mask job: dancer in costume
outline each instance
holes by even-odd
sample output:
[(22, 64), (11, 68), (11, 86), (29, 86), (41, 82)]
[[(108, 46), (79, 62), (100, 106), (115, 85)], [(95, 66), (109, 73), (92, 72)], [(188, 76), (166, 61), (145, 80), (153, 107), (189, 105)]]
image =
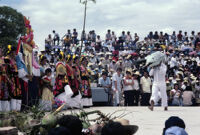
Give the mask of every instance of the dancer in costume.
[(65, 86), (68, 85), (68, 81), (66, 69), (66, 66), (63, 52), (61, 52), (59, 56), (59, 60), (56, 65), (56, 87), (53, 93), (54, 93), (55, 96), (55, 100), (58, 100), (64, 103), (68, 102), (67, 101), (67, 99), (65, 91)]
[(22, 108), (20, 109), (25, 109), (28, 105), (28, 81), (31, 80), (32, 80), (32, 76), (29, 75), (24, 60), (24, 56), (20, 51), (16, 57), (16, 60), (18, 72), (19, 81), (21, 86), (22, 96)]
[(81, 77), (81, 89), (82, 99), (82, 103), (83, 107), (88, 107), (92, 106), (92, 96), (90, 84), (88, 71), (87, 68), (88, 61), (87, 61), (86, 57), (82, 57), (81, 60), (81, 64), (80, 68), (81, 74), (80, 73)]
[(3, 112), (6, 111), (10, 111), (10, 106), (9, 97), (8, 86), (8, 82), (9, 80), (6, 73), (7, 73), (6, 70), (6, 66), (4, 61), (3, 52), (2, 54), (2, 50), (0, 47), (0, 112), (3, 111)]
[(69, 85), (73, 92), (73, 96), (72, 94), (71, 98), (69, 102), (69, 105), (72, 107), (80, 108), (81, 106), (81, 96), (79, 92), (79, 85), (75, 76), (75, 69), (72, 68), (73, 60), (71, 55), (67, 55), (69, 56), (66, 58), (67, 63), (66, 64), (66, 68), (69, 84)]
[(8, 84), (10, 99), (11, 97), (10, 105), (10, 109), (16, 111), (20, 111), (21, 109), (21, 104), (22, 100), (21, 102), (22, 95), (20, 81), (19, 81), (17, 65), (16, 60), (16, 48), (10, 45), (9, 44), (8, 49), (9, 49), (7, 53), (8, 55), (6, 56), (7, 70), (7, 75), (10, 80)]

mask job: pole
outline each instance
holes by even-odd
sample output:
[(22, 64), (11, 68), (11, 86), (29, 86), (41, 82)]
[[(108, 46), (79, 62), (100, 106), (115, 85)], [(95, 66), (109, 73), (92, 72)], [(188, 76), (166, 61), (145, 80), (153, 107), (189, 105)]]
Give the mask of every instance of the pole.
[[(81, 34), (82, 37), (83, 31), (85, 31), (86, 17), (87, 4), (87, 0), (85, 0), (85, 4), (84, 17), (83, 30)], [(83, 41), (81, 36), (81, 46), (80, 50), (79, 57), (80, 58), (82, 50), (83, 45)]]

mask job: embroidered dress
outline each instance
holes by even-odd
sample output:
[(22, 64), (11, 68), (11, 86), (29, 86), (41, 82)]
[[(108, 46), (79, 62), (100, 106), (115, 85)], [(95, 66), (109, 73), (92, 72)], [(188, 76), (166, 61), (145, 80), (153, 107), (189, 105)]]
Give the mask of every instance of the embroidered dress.
[(7, 56), (6, 61), (7, 65), (6, 63), (7, 69), (7, 76), (9, 79), (8, 83), (9, 95), (11, 99), (10, 102), (10, 108), (11, 110), (20, 111), (21, 107), (21, 102), (22, 94), (20, 82), (18, 75), (17, 63), (16, 63), (15, 59), (9, 58), (9, 56)]
[(0, 112), (3, 111), (10, 111), (10, 101), (9, 103), (10, 97), (9, 99), (8, 84), (7, 86), (8, 82), (7, 81), (6, 68), (4, 60), (4, 58), (0, 58)]
[(66, 68), (69, 84), (69, 85), (71, 88), (73, 92), (73, 94), (69, 99), (68, 103), (70, 107), (82, 108), (80, 107), (82, 107), (81, 102), (81, 95), (79, 91), (79, 86), (77, 78), (75, 73), (75, 69), (73, 69), (70, 65), (66, 64)]
[(54, 96), (52, 91), (51, 78), (47, 76), (44, 76), (42, 79), (43, 82), (42, 97), (40, 105), (41, 109), (47, 111), (51, 111), (52, 109), (52, 105), (54, 101)]
[[(62, 103), (62, 104), (67, 102), (67, 97), (65, 91), (65, 86), (68, 85), (68, 80), (67, 76), (66, 71), (65, 63), (61, 61), (59, 61), (56, 65), (56, 85), (55, 89), (53, 93), (55, 97), (55, 99), (61, 101)], [(63, 108), (66, 109), (66, 108), (67, 107)]]
[(82, 105), (86, 107), (92, 106), (92, 97), (90, 85), (89, 76), (87, 69), (82, 65), (80, 67), (81, 75), (80, 73), (81, 77), (81, 84), (80, 84), (82, 99)]

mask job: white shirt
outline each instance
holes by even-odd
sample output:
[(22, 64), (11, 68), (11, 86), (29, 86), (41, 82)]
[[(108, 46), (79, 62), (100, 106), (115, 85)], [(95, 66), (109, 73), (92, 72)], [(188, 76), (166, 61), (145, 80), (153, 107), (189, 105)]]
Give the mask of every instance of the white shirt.
[(133, 86), (134, 90), (139, 90), (139, 84), (138, 80), (134, 79), (134, 83)]
[[(134, 90), (133, 89), (133, 85), (124, 85), (124, 89), (123, 87), (124, 91)], [(124, 76), (124, 81), (127, 83), (132, 83), (134, 81), (132, 79), (128, 79), (125, 77)]]
[(154, 80), (153, 82), (156, 83), (162, 84), (166, 84), (165, 79), (165, 77), (167, 69), (166, 65), (162, 63), (161, 66), (153, 68), (152, 70), (151, 68), (149, 75), (152, 76), (153, 76)]
[(174, 68), (172, 67), (176, 66), (176, 64), (177, 62), (175, 57), (172, 57), (170, 63), (170, 68)]
[(149, 93), (152, 91), (150, 91), (152, 83), (151, 82), (151, 81), (150, 77), (146, 78), (143, 76), (140, 81), (140, 83), (142, 87), (143, 92), (145, 93)]
[(182, 96), (183, 98), (183, 105), (192, 105), (192, 98), (194, 98), (195, 97), (193, 92), (191, 91), (184, 91)]
[(115, 86), (115, 82), (117, 82), (117, 90), (121, 91), (121, 84), (122, 80), (122, 76), (121, 73), (119, 77), (117, 73), (117, 72), (113, 74), (112, 79), (112, 89), (115, 90), (116, 90)]

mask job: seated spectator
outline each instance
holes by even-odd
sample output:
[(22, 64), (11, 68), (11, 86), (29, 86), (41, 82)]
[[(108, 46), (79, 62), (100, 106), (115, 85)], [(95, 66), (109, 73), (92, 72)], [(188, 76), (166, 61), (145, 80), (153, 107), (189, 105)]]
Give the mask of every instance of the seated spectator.
[(185, 106), (189, 106), (193, 105), (193, 102), (192, 102), (195, 97), (194, 92), (193, 94), (192, 87), (191, 86), (187, 86), (184, 92), (183, 93), (182, 97), (183, 99), (183, 105)]
[(70, 130), (71, 134), (72, 135), (82, 135), (82, 130), (83, 128), (81, 120), (77, 117), (75, 116), (69, 115), (65, 115), (63, 116), (58, 120), (58, 124), (61, 126), (66, 128)]
[(105, 92), (108, 93), (108, 105), (112, 105), (112, 94), (111, 85), (111, 81), (106, 72), (104, 72), (103, 71), (102, 76), (103, 77), (99, 78), (99, 85), (105, 89), (103, 90), (107, 91)]
[(174, 87), (175, 88), (170, 91), (170, 97), (172, 101), (172, 105), (175, 106), (182, 106), (181, 90), (179, 90), (178, 84), (175, 84)]
[(49, 135), (72, 135), (69, 130), (69, 129), (66, 128), (61, 126), (62, 127), (57, 127), (50, 130), (48, 134)]
[(196, 98), (200, 98), (200, 81), (198, 80), (197, 79), (195, 86), (195, 96)]
[(186, 131), (185, 130), (185, 126), (186, 128), (184, 121), (178, 117), (174, 116), (171, 117), (167, 120), (165, 122), (165, 128), (163, 130), (163, 134), (161, 135), (188, 135)]
[(124, 121), (120, 120), (119, 122), (110, 122), (103, 127), (101, 133), (101, 135), (132, 135), (136, 133), (138, 129), (138, 126), (133, 125), (129, 125), (129, 123), (128, 122), (123, 120)]

